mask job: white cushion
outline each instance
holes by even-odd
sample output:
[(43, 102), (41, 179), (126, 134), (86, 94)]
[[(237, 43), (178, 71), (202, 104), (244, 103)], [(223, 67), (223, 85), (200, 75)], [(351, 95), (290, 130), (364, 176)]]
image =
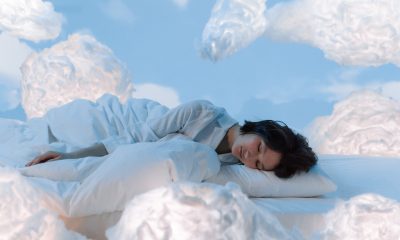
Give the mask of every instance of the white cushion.
[(241, 187), (242, 191), (250, 197), (310, 197), (319, 196), (336, 190), (336, 186), (322, 170), (319, 166), (315, 166), (307, 173), (298, 174), (288, 179), (283, 179), (278, 177), (271, 171), (262, 171), (254, 169), (251, 169), (243, 165), (226, 165), (221, 167), (221, 172), (205, 181), (224, 185), (229, 181), (236, 183)]

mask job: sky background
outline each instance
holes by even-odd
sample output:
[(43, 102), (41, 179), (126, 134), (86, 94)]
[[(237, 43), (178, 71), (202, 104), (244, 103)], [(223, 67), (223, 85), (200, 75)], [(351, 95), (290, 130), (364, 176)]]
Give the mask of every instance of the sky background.
[[(392, 174), (373, 174), (389, 167), (384, 164), (397, 161), (400, 154), (400, 0), (164, 0), (0, 0), (0, 130), (2, 139), (6, 140), (3, 149), (9, 149), (9, 143), (21, 140), (25, 148), (11, 154), (10, 160), (28, 153), (25, 143), (36, 139), (29, 126), (2, 118), (25, 120), (30, 116), (79, 97), (91, 98), (105, 92), (118, 92), (119, 97), (131, 97), (129, 81), (136, 90), (131, 96), (153, 98), (170, 107), (195, 99), (207, 99), (219, 106), (224, 106), (238, 121), (269, 119), (281, 120), (302, 133), (313, 122), (306, 135), (317, 154), (396, 156), (395, 159), (369, 158), (353, 158), (360, 166), (358, 175), (365, 171), (368, 184), (377, 187), (375, 180)], [(363, 195), (345, 204), (329, 215), (333, 232), (349, 236), (349, 224), (357, 227), (357, 233), (371, 235), (371, 220), (384, 219), (385, 231), (399, 228), (390, 223), (398, 223), (399, 207), (377, 195)], [(1, 188), (9, 190), (10, 180), (14, 183), (13, 190), (19, 198), (12, 201), (13, 205), (2, 208), (10, 216), (17, 216), (18, 222), (29, 217), (29, 230), (37, 224), (38, 229), (53, 233), (54, 224), (47, 224), (51, 229), (42, 228), (41, 222), (61, 223), (54, 213), (37, 212), (38, 191), (31, 191), (22, 177), (6, 169)], [(359, 231), (360, 219), (364, 220), (365, 231)], [(378, 168), (371, 168), (376, 159)], [(339, 160), (347, 160), (346, 156), (339, 156)], [(33, 146), (40, 150), (46, 146)], [(63, 225), (56, 230), (65, 231)], [(371, 218), (365, 217), (368, 209)], [(347, 173), (342, 167), (338, 172)]]
[[(335, 103), (341, 100), (354, 90), (369, 88), (377, 90), (391, 97), (396, 97), (400, 72), (395, 64), (370, 64), (332, 60), (326, 57), (326, 53), (319, 44), (306, 39), (301, 34), (288, 32), (292, 36), (299, 36), (297, 40), (290, 39), (279, 33), (279, 24), (273, 23), (273, 17), (269, 19), (270, 29), (234, 52), (215, 61), (201, 55), (205, 45), (202, 33), (212, 15), (212, 10), (217, 1), (205, 0), (161, 0), (155, 1), (99, 0), (75, 1), (51, 0), (55, 11), (63, 16), (60, 34), (54, 39), (35, 42), (11, 37), (4, 30), (0, 36), (0, 117), (24, 119), (24, 114), (20, 104), (20, 80), (19, 67), (30, 51), (39, 52), (67, 39), (69, 35), (76, 33), (92, 35), (97, 41), (109, 47), (120, 61), (125, 64), (131, 75), (133, 84), (137, 91), (133, 96), (144, 97), (152, 97), (170, 106), (196, 99), (208, 99), (217, 105), (225, 107), (230, 114), (240, 121), (247, 120), (280, 119), (301, 132), (315, 117), (331, 114)], [(268, 0), (266, 4), (267, 12), (280, 4), (298, 3), (297, 11), (307, 13), (308, 0), (288, 1)], [(357, 13), (367, 15), (371, 12), (361, 3)], [(299, 26), (308, 26), (298, 20)], [(392, 37), (397, 40), (398, 30)], [(400, 23), (394, 22), (394, 30)], [(336, 3), (349, 2), (336, 0)], [(294, 16), (303, 16), (297, 12)]]

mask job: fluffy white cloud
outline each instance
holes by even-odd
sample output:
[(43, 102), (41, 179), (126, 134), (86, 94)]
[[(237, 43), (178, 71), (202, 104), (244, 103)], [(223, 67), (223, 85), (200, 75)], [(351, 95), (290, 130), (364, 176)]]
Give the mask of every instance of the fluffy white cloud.
[(400, 101), (400, 95), (398, 94), (400, 91), (400, 81), (376, 82), (372, 82), (363, 84), (351, 82), (344, 82), (340, 80), (335, 80), (330, 83), (324, 86), (319, 88), (320, 92), (328, 94), (329, 99), (335, 101), (343, 99), (353, 92), (358, 91), (365, 90), (369, 90), (377, 92), (384, 96)]
[(60, 34), (63, 17), (54, 11), (53, 6), (50, 2), (39, 0), (0, 0), (0, 31), (4, 31), (9, 33), (16, 37), (25, 39), (37, 42), (43, 40), (54, 39)]
[(100, 4), (100, 8), (106, 15), (112, 19), (120, 22), (131, 23), (134, 21), (134, 15), (133, 13), (127, 5), (121, 0), (108, 0), (107, 2)]
[(13, 109), (17, 107), (20, 103), (20, 94), (19, 89), (15, 88), (11, 88), (7, 86), (0, 84), (0, 112), (1, 112)]
[(185, 8), (187, 5), (189, 1), (190, 0), (173, 0), (174, 4), (181, 8)]
[(241, 48), (245, 47), (264, 33), (267, 23), (264, 15), (265, 13), (266, 5), (265, 0), (218, 0), (214, 6), (210, 18), (203, 31), (201, 52), (203, 56), (215, 61), (231, 55)]
[(237, 186), (222, 186), (211, 184), (179, 183), (156, 189), (136, 197), (127, 205), (119, 222), (107, 231), (107, 238), (112, 239), (197, 239), (201, 240), (216, 239), (292, 239), (283, 229), (276, 217), (266, 211), (260, 211), (240, 190)]
[(325, 217), (326, 227), (322, 234), (322, 239), (330, 240), (361, 239), (373, 239), (388, 240), (397, 239), (400, 235), (400, 203), (376, 194), (364, 194), (355, 197), (345, 202), (340, 203)]
[(400, 94), (399, 96), (400, 90), (400, 81), (391, 81), (389, 82), (384, 83), (386, 84), (382, 84), (377, 87), (377, 90), (381, 92), (382, 95), (395, 99), (398, 101), (400, 101)]
[(86, 238), (79, 234), (68, 230), (60, 219), (57, 213), (45, 208), (43, 201), (43, 197), (38, 193), (37, 189), (34, 188), (15, 170), (0, 167), (0, 217), (0, 239), (45, 239), (76, 240), (82, 240)]
[(266, 16), (269, 22), (266, 34), (270, 37), (281, 40), (303, 42), (319, 48), (323, 50), (327, 58), (346, 65), (371, 66), (378, 66), (387, 63), (393, 63), (400, 67), (400, 20), (400, 1), (394, 0), (328, 0), (324, 1), (306, 0), (297, 0), (277, 4), (267, 11)]
[(119, 97), (121, 101), (125, 101), (126, 98), (131, 96), (133, 88), (131, 82), (131, 78), (126, 66), (117, 59), (110, 49), (97, 41), (92, 36), (75, 34), (69, 37), (68, 39), (38, 53), (33, 53), (24, 63), (22, 67), (22, 80), (21, 84), (22, 90), (22, 104), (29, 118), (41, 116), (51, 108), (64, 104), (78, 98), (82, 98), (91, 100), (95, 100), (105, 93), (110, 93)]
[(19, 68), (28, 55), (34, 51), (25, 44), (20, 42), (17, 38), (13, 37), (8, 34), (4, 32), (0, 34), (0, 100), (0, 112), (9, 110), (15, 108), (20, 102), (20, 93), (19, 95), (20, 85), (21, 73)]
[(315, 148), (317, 152), (325, 154), (355, 154), (385, 156), (400, 156), (400, 103), (395, 100), (370, 91), (360, 91), (352, 94), (347, 98), (342, 101), (335, 104), (333, 112), (330, 116), (319, 117), (313, 122), (308, 131), (311, 143)]
[(170, 108), (175, 107), (180, 104), (179, 96), (178, 94), (173, 88), (159, 85), (151, 83), (146, 83), (142, 84), (135, 84), (135, 90), (133, 94), (132, 93), (133, 98), (146, 98), (154, 100)]
[(22, 64), (29, 54), (33, 52), (31, 48), (25, 44), (19, 41), (17, 38), (13, 37), (6, 33), (0, 33), (0, 74), (6, 76), (7, 78), (15, 83), (15, 85), (19, 85), (19, 81), (21, 76), (20, 69), (19, 69)]

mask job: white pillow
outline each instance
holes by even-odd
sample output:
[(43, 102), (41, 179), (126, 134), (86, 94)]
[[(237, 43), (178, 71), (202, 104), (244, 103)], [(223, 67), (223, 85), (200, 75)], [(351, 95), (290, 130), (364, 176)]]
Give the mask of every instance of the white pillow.
[(173, 140), (162, 142), (146, 142), (120, 146), (91, 174), (83, 180), (81, 184), (73, 195), (67, 210), (70, 217), (78, 217), (115, 211), (124, 209), (126, 204), (136, 195), (157, 187), (165, 186), (171, 182), (185, 180), (196, 182), (200, 182), (218, 173), (220, 166), (219, 160), (214, 150), (206, 145), (191, 141)]
[(205, 181), (224, 185), (229, 181), (236, 183), (241, 187), (242, 191), (250, 197), (310, 197), (319, 196), (336, 190), (336, 186), (322, 170), (318, 165), (314, 167), (307, 173), (298, 174), (288, 179), (283, 179), (278, 177), (271, 171), (262, 171), (254, 169), (251, 169), (243, 165), (234, 165), (228, 165), (222, 166), (220, 172), (216, 175)]

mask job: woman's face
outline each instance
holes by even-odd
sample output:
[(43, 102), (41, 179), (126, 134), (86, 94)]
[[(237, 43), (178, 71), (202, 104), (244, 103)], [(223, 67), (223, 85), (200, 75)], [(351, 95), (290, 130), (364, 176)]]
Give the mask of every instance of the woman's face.
[(237, 158), (245, 165), (250, 168), (268, 171), (268, 170), (272, 170), (279, 164), (282, 154), (278, 152), (273, 150), (267, 146), (261, 137), (255, 134), (240, 134), (235, 140), (232, 146), (231, 153)]

